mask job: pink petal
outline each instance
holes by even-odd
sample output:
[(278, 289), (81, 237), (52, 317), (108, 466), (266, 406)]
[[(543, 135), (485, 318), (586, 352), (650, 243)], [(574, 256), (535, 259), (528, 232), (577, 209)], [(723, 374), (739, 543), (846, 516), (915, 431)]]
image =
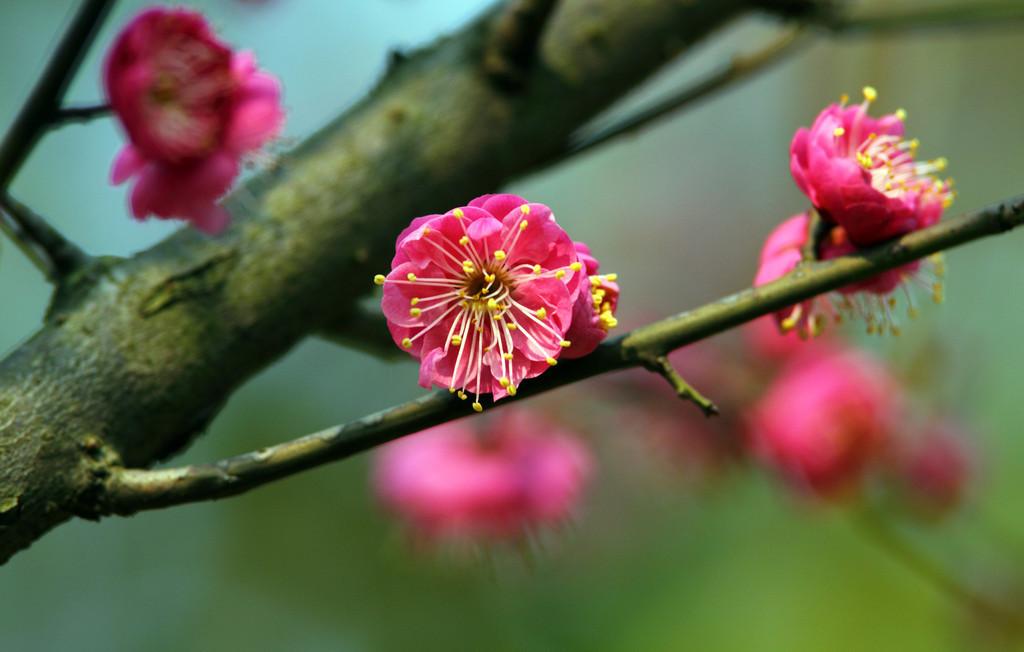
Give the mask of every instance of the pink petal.
[(110, 178), (112, 185), (119, 185), (131, 177), (139, 173), (146, 163), (146, 161), (138, 150), (128, 143), (120, 151), (116, 157), (112, 166)]

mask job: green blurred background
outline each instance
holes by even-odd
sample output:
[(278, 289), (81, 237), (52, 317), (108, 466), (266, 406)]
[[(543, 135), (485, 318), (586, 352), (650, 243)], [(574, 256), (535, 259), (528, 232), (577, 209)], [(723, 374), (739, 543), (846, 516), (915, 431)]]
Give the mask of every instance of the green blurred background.
[[(980, 649), (960, 610), (945, 596), (867, 541), (840, 509), (819, 509), (794, 501), (763, 475), (739, 472), (696, 492), (678, 472), (633, 453), (622, 441), (642, 434), (625, 429), (594, 434), (601, 470), (574, 524), (523, 551), (498, 548), (466, 558), (415, 550), (367, 492), (368, 456), (329, 466), (231, 500), (59, 527), (0, 569), (0, 650), (645, 650), (928, 651)], [(1023, 191), (1024, 30), (1002, 29), (818, 42), (769, 72), (646, 131), (517, 184), (511, 190), (554, 206), (561, 222), (622, 276), (624, 321), (670, 314), (749, 284), (762, 238), (777, 221), (804, 208), (787, 168), (789, 138), (828, 102), (870, 83), (880, 90), (879, 109), (907, 108), (909, 133), (921, 139), (923, 156), (948, 156), (961, 194), (953, 212), (968, 211)], [(947, 302), (905, 327), (903, 336), (870, 343), (909, 372), (925, 358), (920, 401), (963, 418), (976, 429), (984, 461), (975, 501), (951, 521), (918, 534), (926, 549), (990, 588), (1011, 588), (1024, 560), (1024, 440), (1021, 436), (1024, 305), (1018, 269), (1024, 233), (1016, 233), (950, 253)], [(302, 137), (358, 99), (381, 74), (389, 48), (416, 46), (457, 27), (487, 5), (481, 0), (209, 0), (198, 3), (229, 42), (251, 49), (285, 83), (289, 136)], [(388, 363), (312, 340), (238, 391), (206, 434), (179, 461), (204, 461), (266, 445), (419, 395), (413, 363)], [(121, 139), (111, 121), (63, 129), (45, 140), (17, 180), (14, 191), (92, 253), (127, 255), (153, 244), (176, 227), (161, 222), (134, 223), (125, 214), (125, 189), (106, 185), (108, 167)], [(12, 118), (74, 4), (67, 0), (0, 4), (0, 124)], [(5, 242), (0, 253), (0, 350), (14, 347), (38, 327), (48, 288), (14, 247)], [(772, 24), (750, 19), (734, 26), (630, 99), (649, 98), (709, 70), (732, 52), (772, 38)], [(144, 3), (122, 0), (69, 95), (72, 101), (98, 100), (100, 55), (115, 29)], [(544, 400), (548, 408), (570, 416), (581, 393), (569, 389)]]

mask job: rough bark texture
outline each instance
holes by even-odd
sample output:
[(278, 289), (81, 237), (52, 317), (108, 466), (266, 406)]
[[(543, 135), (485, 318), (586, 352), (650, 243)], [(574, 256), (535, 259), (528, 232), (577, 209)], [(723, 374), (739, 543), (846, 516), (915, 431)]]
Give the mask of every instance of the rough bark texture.
[(70, 516), (98, 517), (102, 510), (98, 494), (112, 465), (147, 466), (182, 449), (208, 423), (235, 387), (323, 325), (342, 321), (360, 295), (370, 290), (372, 273), (387, 267), (396, 233), (414, 216), (445, 209), (488, 191), (558, 155), (573, 130), (635, 86), (685, 48), (749, 6), (767, 3), (739, 0), (563, 0), (549, 21), (534, 67), (517, 93), (503, 90), (482, 74), (480, 62), (491, 14), (454, 36), (395, 64), (379, 87), (366, 99), (232, 197), (228, 205), (237, 219), (227, 234), (212, 240), (187, 230), (128, 260), (101, 259), (58, 290), (42, 329), (0, 363), (0, 562)]

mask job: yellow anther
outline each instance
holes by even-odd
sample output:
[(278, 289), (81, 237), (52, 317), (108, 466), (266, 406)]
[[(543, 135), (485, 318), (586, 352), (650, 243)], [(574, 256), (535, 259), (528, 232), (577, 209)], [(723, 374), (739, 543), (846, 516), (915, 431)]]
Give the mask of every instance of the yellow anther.
[(493, 283), (496, 279), (496, 275), (492, 273), (484, 274), (484, 278), (487, 283)]
[(406, 337), (401, 342), (402, 346), (407, 349), (412, 347), (412, 341), (410, 338)]
[(417, 280), (417, 278), (415, 274), (411, 272), (406, 275), (407, 280), (411, 282)]
[(451, 394), (454, 394), (456, 392), (456, 388), (454, 387), (449, 387), (448, 390)]
[(462, 209), (460, 208), (456, 208), (458, 209), (454, 209), (453, 214), (457, 219), (460, 219), (464, 217), (464, 213)]
[(459, 244), (463, 246), (465, 246), (469, 244), (470, 240), (468, 236), (464, 234), (459, 240)]
[(581, 262), (577, 261), (572, 263), (571, 263), (569, 267), (574, 271), (579, 271), (583, 268), (583, 264)]
[(525, 220), (525, 219), (520, 222), (519, 227), (520, 231), (524, 231), (528, 226), (529, 224), (528, 220)]
[(487, 302), (487, 309), (491, 311), (495, 311), (499, 309), (500, 305), (494, 298), (490, 298)]
[(846, 130), (842, 127), (836, 127), (833, 131), (833, 135), (836, 137), (840, 137), (844, 135)]
[(863, 94), (866, 101), (870, 103), (876, 100), (878, 95), (877, 91), (874, 87), (870, 86), (865, 86), (863, 89)]
[(781, 331), (786, 332), (791, 331), (796, 325), (800, 316), (794, 313), (784, 319), (780, 323)]
[(536, 316), (541, 319), (546, 319), (547, 313), (546, 309), (545, 307), (541, 307), (536, 310), (535, 313)]
[(493, 257), (498, 261), (502, 261), (506, 259), (506, 252), (499, 249), (494, 252)]
[(934, 167), (938, 171), (942, 171), (948, 167), (948, 160), (944, 157), (940, 157), (933, 162)]
[(538, 275), (542, 273), (542, 268), (540, 264), (535, 264), (532, 269), (533, 273)]
[(896, 110), (895, 115), (899, 121), (904, 121), (907, 119), (907, 112), (904, 108), (900, 108)]
[(378, 274), (374, 276), (374, 283), (379, 286), (383, 285), (386, 281), (386, 277), (382, 274)]
[(507, 388), (510, 384), (510, 380), (506, 377), (503, 377), (499, 379), (499, 383), (503, 388)]
[(517, 330), (518, 326), (517, 324), (512, 322), (505, 323), (508, 330)]
[(549, 366), (554, 366), (558, 363), (556, 359), (552, 357), (548, 357), (547, 359), (546, 357), (546, 361)]
[(461, 345), (462, 341), (462, 339), (460, 335), (453, 335), (450, 341), (452, 345), (457, 346)]
[(507, 393), (511, 396), (515, 396), (517, 392), (517, 389), (515, 385), (510, 384), (506, 389)]
[(521, 213), (525, 215), (530, 214), (531, 210), (530, 206), (527, 204), (525, 204), (520, 207)]
[(467, 396), (465, 392), (461, 390), (460, 389), (457, 393), (458, 398), (462, 400), (466, 400)]
[(414, 297), (410, 299), (410, 305), (415, 306), (419, 303), (420, 299), (419, 297)]
[(423, 236), (426, 236), (430, 234), (431, 233), (431, 229), (428, 227), (424, 227), (422, 231)]
[(409, 312), (410, 316), (415, 318), (420, 316), (422, 312), (423, 311), (419, 308), (414, 307), (409, 310)]
[(916, 319), (919, 313), (915, 307), (912, 306), (907, 308), (907, 314), (908, 318), (912, 319)]
[(556, 279), (560, 279), (564, 278), (565, 274), (565, 270), (561, 269), (559, 269), (554, 274)]
[(890, 327), (890, 331), (893, 336), (899, 336), (901, 333), (901, 329), (896, 325), (891, 325)]
[(472, 405), (473, 410), (479, 413), (483, 411), (483, 406), (478, 402), (473, 402)]
[(566, 340), (562, 340), (559, 344), (561, 348), (567, 348), (571, 347), (571, 341)]
[(613, 282), (617, 281), (618, 277), (618, 273), (610, 273), (605, 276), (605, 277), (608, 281)]
[(841, 105), (845, 105), (849, 100), (849, 95), (845, 93), (844, 93), (840, 95), (840, 103)]
[(501, 357), (505, 360), (512, 360), (514, 356), (513, 355), (512, 353), (504, 353)]

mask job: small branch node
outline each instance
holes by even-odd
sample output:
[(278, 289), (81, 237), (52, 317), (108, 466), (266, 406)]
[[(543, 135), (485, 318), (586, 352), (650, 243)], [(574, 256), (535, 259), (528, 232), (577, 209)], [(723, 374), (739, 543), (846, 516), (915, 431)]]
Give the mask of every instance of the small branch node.
[(666, 355), (659, 355), (655, 356), (644, 356), (643, 361), (644, 367), (651, 371), (660, 375), (666, 380), (680, 398), (693, 403), (708, 417), (714, 416), (720, 413), (719, 409), (712, 401), (705, 397), (687, 382), (674, 367)]
[(538, 46), (545, 27), (557, 4), (557, 0), (510, 0), (494, 21), (491, 35), (483, 54), (483, 68), (485, 73), (500, 89), (510, 92), (519, 90), (524, 86), (528, 72), (536, 57)]

